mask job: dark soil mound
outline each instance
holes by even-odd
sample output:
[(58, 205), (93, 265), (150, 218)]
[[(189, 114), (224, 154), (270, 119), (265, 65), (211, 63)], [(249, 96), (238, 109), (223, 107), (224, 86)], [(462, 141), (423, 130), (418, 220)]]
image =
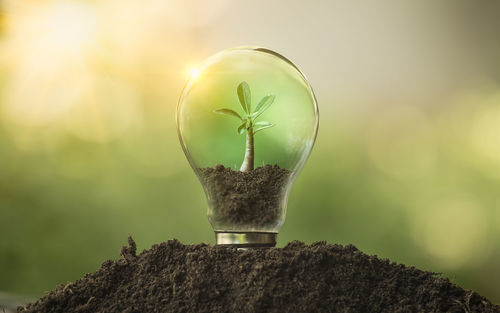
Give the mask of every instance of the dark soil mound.
[(226, 230), (248, 228), (254, 228), (258, 230), (273, 228), (279, 223), (282, 211), (282, 195), (286, 190), (286, 186), (291, 172), (276, 165), (265, 165), (248, 172), (236, 171), (230, 168), (225, 168), (222, 164), (215, 167), (199, 169), (200, 178), (207, 190), (213, 211), (209, 214), (209, 218), (216, 228)]
[(329, 245), (323, 242), (306, 245), (295, 241), (282, 248), (257, 249), (245, 251), (202, 244), (198, 245), (184, 245), (175, 240), (156, 245), (136, 256), (135, 242), (129, 237), (129, 246), (122, 249), (123, 258), (117, 261), (105, 261), (95, 273), (89, 274), (74, 283), (59, 286), (36, 302), (23, 308), (18, 308), (18, 312), (93, 312), (129, 312), (218, 312), (356, 312), (500, 312), (500, 307), (494, 305), (473, 291), (466, 291), (434, 273), (423, 271), (364, 254), (353, 246)]

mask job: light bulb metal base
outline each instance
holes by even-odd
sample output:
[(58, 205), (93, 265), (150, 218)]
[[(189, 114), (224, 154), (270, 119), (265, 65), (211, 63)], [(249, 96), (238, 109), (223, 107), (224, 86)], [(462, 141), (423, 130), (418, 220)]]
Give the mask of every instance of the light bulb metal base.
[(270, 232), (254, 232), (220, 231), (215, 231), (216, 241), (217, 245), (234, 247), (239, 248), (264, 248), (273, 247), (276, 245), (277, 237), (278, 233)]

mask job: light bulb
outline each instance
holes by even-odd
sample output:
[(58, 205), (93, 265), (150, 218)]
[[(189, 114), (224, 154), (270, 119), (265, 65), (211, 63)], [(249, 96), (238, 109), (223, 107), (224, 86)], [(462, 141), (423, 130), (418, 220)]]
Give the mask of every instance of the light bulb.
[(208, 205), (208, 218), (215, 232), (217, 244), (239, 247), (263, 247), (275, 245), (279, 230), (284, 223), (289, 192), (294, 181), (309, 155), (314, 144), (318, 128), (318, 108), (313, 91), (305, 77), (293, 63), (274, 51), (257, 47), (239, 47), (220, 52), (209, 58), (199, 67), (190, 71), (191, 75), (182, 91), (177, 110), (178, 133), (185, 155), (204, 188)]

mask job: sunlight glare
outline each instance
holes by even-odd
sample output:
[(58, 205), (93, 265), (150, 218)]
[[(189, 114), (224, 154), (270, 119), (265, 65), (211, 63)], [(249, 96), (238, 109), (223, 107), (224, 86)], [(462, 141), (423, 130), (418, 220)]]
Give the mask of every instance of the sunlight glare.
[(96, 24), (96, 20), (95, 16), (89, 8), (81, 4), (63, 2), (54, 7), (46, 16), (46, 26), (45, 30), (47, 37), (47, 41), (54, 45), (55, 45), (54, 49), (64, 50), (69, 49), (81, 49), (83, 45), (92, 43), (95, 32)]
[(194, 67), (190, 68), (189, 72), (189, 76), (193, 79), (195, 79), (200, 76), (201, 72), (200, 70)]
[(71, 108), (87, 87), (91, 76), (87, 62), (93, 48), (97, 19), (90, 7), (81, 3), (71, 2), (57, 2), (35, 5), (28, 10), (15, 7), (12, 12), (8, 12), (7, 21), (9, 25), (5, 43), (5, 65), (10, 71), (11, 79), (7, 82), (4, 95), (6, 116), (16, 123), (25, 125), (36, 126), (44, 125), (54, 122)]

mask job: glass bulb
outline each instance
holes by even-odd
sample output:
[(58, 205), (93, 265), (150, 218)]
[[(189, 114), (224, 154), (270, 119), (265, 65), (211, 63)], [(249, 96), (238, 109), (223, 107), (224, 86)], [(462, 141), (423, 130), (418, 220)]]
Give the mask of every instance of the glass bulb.
[(179, 136), (185, 155), (204, 188), (208, 204), (208, 218), (215, 232), (217, 244), (241, 247), (275, 246), (278, 230), (284, 223), (289, 192), (294, 181), (309, 155), (316, 137), (319, 119), (317, 103), (311, 87), (302, 73), (291, 61), (271, 50), (255, 47), (239, 47), (223, 51), (209, 58), (198, 68), (190, 71), (191, 75), (182, 92), (177, 109), (177, 123)]

